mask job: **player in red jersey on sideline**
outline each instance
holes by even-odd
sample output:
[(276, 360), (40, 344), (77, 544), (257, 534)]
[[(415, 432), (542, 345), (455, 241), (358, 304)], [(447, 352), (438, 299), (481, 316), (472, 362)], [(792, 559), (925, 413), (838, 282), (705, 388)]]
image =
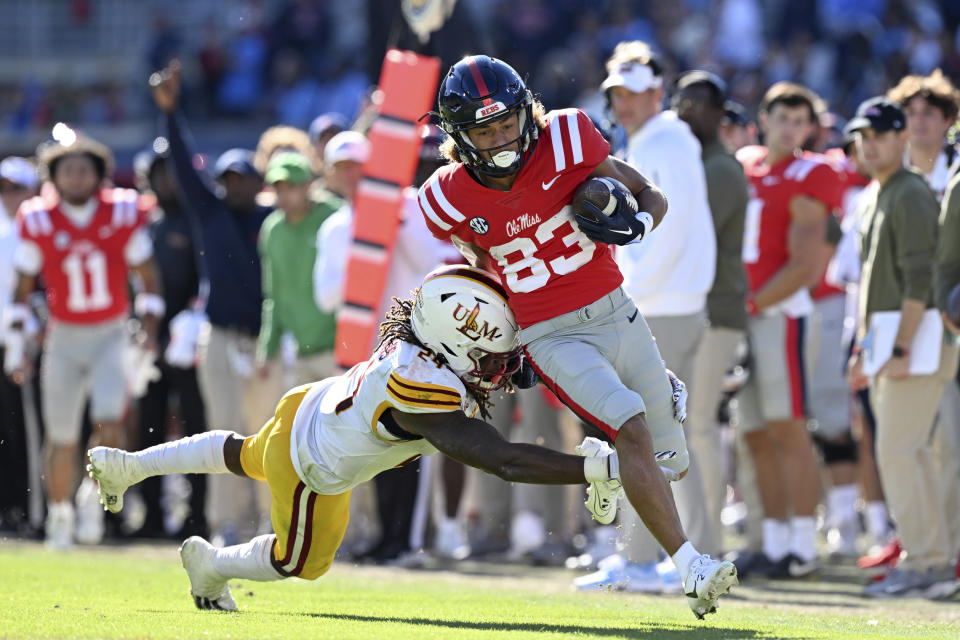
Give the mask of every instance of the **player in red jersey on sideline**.
[[(665, 476), (679, 480), (689, 464), (680, 417), (674, 413), (672, 384), (644, 319), (620, 286), (623, 278), (612, 256), (612, 245), (640, 241), (667, 212), (663, 194), (636, 170), (609, 155), (609, 146), (585, 114), (572, 108), (546, 114), (517, 73), (505, 62), (485, 56), (470, 56), (453, 65), (441, 84), (438, 101), (441, 126), (450, 137), (443, 148), (451, 163), (437, 171), (420, 189), (419, 202), (432, 233), (452, 240), (472, 263), (491, 267), (501, 279), (518, 322), (525, 353), (537, 374), (571, 409), (613, 441), (622, 462), (621, 477), (626, 495), (656, 539), (672, 557), (681, 575), (690, 606), (698, 617), (715, 610), (716, 599), (737, 583), (734, 565), (699, 554), (685, 536)], [(590, 176), (615, 178), (632, 193), (615, 192), (618, 207), (609, 218), (587, 202), (584, 211), (572, 211), (571, 202), (577, 187)]]
[[(33, 197), (22, 204), (17, 219), (21, 239), (14, 258), (18, 276), (14, 303), (3, 320), (21, 345), (35, 321), (26, 300), (41, 275), (46, 285), (46, 298), (50, 317), (44, 340), (45, 353), (41, 372), (42, 407), (47, 439), (46, 477), (48, 504), (45, 539), (52, 548), (68, 548), (74, 541), (96, 544), (103, 537), (103, 514), (95, 481), (85, 479), (77, 492), (76, 532), (74, 537), (74, 509), (70, 499), (78, 470), (78, 443), (88, 392), (96, 442), (113, 445), (123, 444), (123, 419), (127, 405), (123, 354), (127, 340), (126, 323), (129, 313), (128, 277), (134, 275), (140, 289), (134, 305), (146, 331), (145, 350), (155, 352), (157, 320), (164, 315), (164, 300), (159, 294), (151, 240), (144, 225), (149, 208), (133, 189), (101, 188), (112, 168), (112, 155), (107, 147), (60, 124), (53, 130), (57, 140), (38, 149), (41, 172), (52, 184), (49, 197)], [(4, 372), (21, 381), (27, 364), (22, 348), (12, 355), (8, 348)]]
[(820, 496), (818, 469), (806, 424), (807, 408), (806, 373), (808, 318), (814, 311), (809, 289), (819, 278), (826, 235), (827, 216), (842, 205), (842, 179), (821, 155), (801, 153), (801, 145), (811, 134), (816, 118), (816, 98), (807, 88), (783, 81), (772, 86), (761, 101), (759, 117), (767, 146), (747, 146), (736, 152), (751, 186), (745, 222), (743, 256), (748, 278), (748, 334), (753, 362), (751, 375), (738, 400), (738, 419), (756, 469), (756, 481), (764, 511), (762, 553), (737, 560), (741, 574), (753, 572), (782, 577), (799, 577), (817, 570), (816, 531), (814, 512)]

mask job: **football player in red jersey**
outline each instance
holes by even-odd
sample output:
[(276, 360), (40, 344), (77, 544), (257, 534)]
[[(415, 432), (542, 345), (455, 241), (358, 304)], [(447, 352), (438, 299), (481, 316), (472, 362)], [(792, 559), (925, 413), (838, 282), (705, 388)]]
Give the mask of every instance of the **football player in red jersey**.
[(807, 319), (814, 309), (809, 290), (817, 281), (826, 235), (826, 219), (832, 209), (840, 207), (842, 181), (829, 164), (817, 155), (802, 155), (801, 145), (812, 134), (816, 116), (816, 95), (801, 86), (783, 81), (772, 86), (761, 101), (759, 117), (767, 146), (747, 146), (736, 152), (750, 183), (751, 199), (747, 207), (742, 255), (748, 276), (748, 333), (753, 361), (752, 375), (737, 401), (740, 423), (756, 469), (756, 481), (763, 507), (763, 553), (737, 563), (740, 570), (788, 577), (806, 575), (817, 569), (815, 510), (820, 494), (817, 466), (806, 427), (805, 371)]
[[(690, 606), (699, 618), (715, 609), (716, 599), (737, 583), (735, 566), (699, 554), (684, 534), (665, 476), (679, 480), (689, 462), (681, 422), (672, 402), (673, 387), (644, 319), (620, 286), (623, 278), (613, 258), (611, 245), (640, 241), (666, 213), (666, 202), (660, 191), (631, 166), (609, 155), (609, 146), (584, 113), (571, 108), (546, 114), (515, 70), (504, 62), (485, 56), (470, 56), (455, 64), (444, 78), (438, 96), (440, 125), (450, 137), (443, 147), (451, 163), (437, 171), (420, 189), (419, 201), (429, 227), (437, 237), (451, 239), (471, 262), (488, 266), (500, 276), (520, 328), (525, 353), (537, 374), (569, 407), (613, 441), (623, 463), (621, 474), (626, 495), (654, 536), (673, 559), (682, 577)], [(577, 187), (590, 176), (615, 178), (632, 193), (614, 192), (618, 205), (609, 218), (587, 202), (575, 213), (570, 204)]]
[[(155, 351), (157, 321), (164, 313), (164, 300), (159, 295), (152, 245), (144, 225), (148, 208), (139, 201), (137, 191), (102, 187), (111, 170), (112, 155), (107, 147), (60, 124), (53, 130), (57, 140), (37, 149), (41, 172), (53, 185), (49, 197), (38, 196), (21, 204), (17, 220), (21, 238), (14, 259), (18, 274), (15, 301), (4, 321), (20, 339), (34, 321), (26, 300), (40, 275), (44, 279), (50, 319), (45, 336), (45, 351), (41, 374), (42, 406), (48, 446), (46, 470), (48, 506), (46, 533), (48, 544), (55, 548), (69, 548), (74, 538), (74, 510), (70, 500), (78, 470), (78, 445), (84, 408), (89, 391), (94, 440), (106, 444), (122, 444), (126, 398), (123, 358), (129, 309), (128, 276), (135, 275), (140, 287), (134, 306), (146, 329), (145, 349)], [(77, 494), (78, 515), (75, 539), (87, 543), (98, 543), (103, 534), (103, 510), (99, 507), (96, 483), (85, 480)], [(22, 358), (5, 361), (6, 372), (21, 380), (26, 361)]]

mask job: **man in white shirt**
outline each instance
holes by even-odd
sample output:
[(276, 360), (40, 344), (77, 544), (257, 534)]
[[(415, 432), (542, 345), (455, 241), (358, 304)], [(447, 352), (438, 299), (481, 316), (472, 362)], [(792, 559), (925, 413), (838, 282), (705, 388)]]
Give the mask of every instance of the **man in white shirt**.
[[(656, 339), (660, 355), (677, 376), (689, 385), (693, 380), (693, 362), (706, 322), (706, 298), (715, 276), (716, 241), (701, 157), (701, 145), (688, 126), (672, 111), (663, 111), (664, 70), (646, 42), (620, 42), (607, 63), (608, 76), (601, 86), (607, 96), (614, 119), (623, 127), (628, 138), (625, 160), (652, 180), (666, 195), (670, 211), (647, 242), (618, 248), (617, 261), (624, 276), (624, 287), (640, 309)], [(680, 588), (676, 576), (658, 574), (656, 569), (659, 547), (634, 510), (625, 507), (622, 516), (626, 562), (606, 562), (608, 568), (574, 582), (581, 590), (612, 584), (629, 591), (659, 592)], [(674, 486), (678, 509), (695, 547), (703, 544), (690, 524), (703, 514), (704, 490), (695, 459), (698, 452), (692, 451), (689, 474)]]

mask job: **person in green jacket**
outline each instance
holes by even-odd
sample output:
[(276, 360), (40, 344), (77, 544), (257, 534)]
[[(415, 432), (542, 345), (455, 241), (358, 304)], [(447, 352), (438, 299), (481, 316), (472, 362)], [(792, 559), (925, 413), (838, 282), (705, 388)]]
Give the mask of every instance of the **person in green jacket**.
[(864, 595), (878, 597), (904, 597), (918, 594), (933, 598), (947, 598), (956, 591), (955, 556), (950, 547), (945, 509), (939, 497), (938, 481), (929, 438), (941, 392), (957, 368), (958, 347), (945, 341), (941, 348), (939, 368), (931, 374), (921, 375), (910, 372), (911, 346), (926, 310), (933, 307), (933, 275), (939, 214), (936, 197), (920, 175), (902, 166), (907, 143), (905, 116), (899, 105), (882, 96), (862, 103), (849, 125), (865, 168), (879, 187), (868, 200), (860, 220), (862, 274), (861, 278), (858, 346), (849, 363), (848, 376), (853, 390), (863, 389), (868, 381), (863, 372), (864, 350), (871, 348), (868, 332), (874, 312), (900, 311), (900, 318), (891, 358), (869, 382), (871, 403), (876, 416), (876, 460), (892, 517), (897, 522), (904, 554), (896, 569), (879, 582), (866, 586)]
[(296, 342), (295, 384), (300, 384), (325, 378), (333, 374), (333, 349), (335, 334), (335, 314), (320, 311), (314, 302), (312, 276), (317, 253), (316, 243), (317, 231), (323, 222), (343, 204), (338, 198), (330, 198), (318, 203), (310, 201), (309, 192), (313, 176), (308, 159), (299, 153), (283, 151), (270, 160), (264, 180), (276, 190), (278, 207), (265, 220), (261, 228), (258, 243), (262, 266), (263, 292), (262, 322), (257, 351), (258, 372), (262, 378), (275, 378), (282, 335), (290, 333)]

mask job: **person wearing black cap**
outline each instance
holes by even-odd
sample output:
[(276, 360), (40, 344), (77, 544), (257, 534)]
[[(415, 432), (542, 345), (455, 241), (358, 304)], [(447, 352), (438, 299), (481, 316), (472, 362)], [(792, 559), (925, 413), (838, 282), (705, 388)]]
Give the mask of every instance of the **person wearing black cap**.
[(757, 144), (758, 138), (757, 124), (751, 121), (744, 106), (733, 100), (726, 100), (724, 104), (724, 114), (719, 126), (719, 137), (732, 153), (745, 146)]
[[(171, 418), (175, 416), (182, 436), (202, 433), (206, 428), (204, 404), (200, 393), (194, 359), (179, 361), (168, 348), (171, 342), (171, 326), (178, 324), (180, 318), (193, 313), (189, 307), (198, 295), (199, 286), (197, 245), (191, 220), (184, 212), (169, 164), (169, 144), (166, 138), (157, 137), (149, 148), (134, 156), (134, 168), (138, 190), (154, 194), (157, 204), (151, 215), (149, 231), (162, 281), (166, 311), (158, 330), (158, 352), (166, 354), (156, 362), (161, 376), (149, 384), (139, 402), (139, 444), (143, 448), (166, 442)], [(166, 536), (162, 503), (162, 484), (159, 478), (151, 478), (143, 482), (141, 493), (147, 508), (145, 521), (137, 535), (145, 537), (162, 537)], [(190, 474), (188, 478), (191, 488), (189, 502), (190, 512), (176, 536), (206, 535), (205, 501), (206, 491), (206, 477), (199, 474)]]
[[(219, 157), (214, 166), (214, 176), (220, 185), (214, 185), (195, 169), (184, 121), (177, 109), (180, 92), (180, 66), (173, 62), (169, 67), (152, 75), (150, 79), (154, 101), (164, 114), (172, 164), (185, 212), (193, 218), (199, 228), (208, 287), (201, 287), (210, 326), (199, 348), (198, 373), (210, 428), (231, 427), (249, 435), (271, 415), (275, 399), (253, 374), (256, 343), (260, 328), (262, 300), (261, 270), (257, 241), (261, 226), (270, 210), (257, 204), (256, 197), (262, 188), (262, 177), (255, 168), (252, 150), (230, 149)], [(214, 534), (229, 542), (235, 541), (238, 527), (249, 528), (250, 520), (243, 517), (254, 493), (254, 485), (242, 479), (218, 477), (210, 483), (207, 516)], [(266, 506), (266, 495), (255, 501)], [(260, 509), (255, 517), (263, 517)]]
[[(903, 555), (897, 568), (883, 580), (865, 587), (864, 595), (880, 597), (900, 597), (920, 593), (928, 597), (947, 597), (957, 590), (943, 505), (941, 500), (929, 437), (941, 392), (958, 365), (958, 346), (942, 343), (938, 369), (927, 375), (911, 373), (911, 348), (926, 310), (933, 306), (932, 273), (937, 238), (938, 208), (935, 196), (921, 176), (902, 166), (907, 143), (905, 115), (898, 104), (882, 96), (863, 102), (847, 128), (855, 134), (857, 148), (864, 166), (880, 187), (867, 204), (860, 223), (862, 267), (858, 343), (848, 365), (848, 378), (853, 391), (869, 387), (877, 424), (876, 446), (878, 467), (890, 510), (899, 528)], [(891, 356), (871, 380), (864, 375), (865, 351), (873, 348), (878, 331), (869, 331), (874, 313), (887, 311), (901, 313)]]
[(706, 552), (717, 553), (720, 549), (720, 513), (724, 503), (725, 487), (722, 459), (713, 452), (721, 450), (715, 420), (725, 371), (735, 363), (737, 349), (743, 339), (747, 323), (745, 300), (747, 289), (746, 275), (741, 257), (746, 206), (749, 198), (747, 181), (741, 165), (718, 137), (720, 124), (725, 117), (726, 82), (714, 74), (704, 71), (688, 71), (678, 79), (672, 107), (689, 126), (702, 145), (701, 155), (707, 186), (707, 193), (717, 241), (716, 274), (707, 298), (707, 314), (709, 323), (695, 356), (693, 386), (698, 392), (691, 397), (688, 445), (700, 466), (705, 498), (702, 514), (704, 537), (712, 543), (703, 545)]

